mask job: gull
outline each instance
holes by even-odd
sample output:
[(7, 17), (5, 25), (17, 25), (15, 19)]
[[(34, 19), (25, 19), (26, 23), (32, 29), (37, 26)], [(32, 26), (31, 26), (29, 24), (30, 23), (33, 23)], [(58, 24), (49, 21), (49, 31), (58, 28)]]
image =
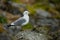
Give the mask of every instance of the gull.
[(8, 24), (8, 27), (13, 26), (22, 26), (26, 25), (29, 21), (29, 14), (28, 16), (29, 12), (30, 11), (24, 11), (23, 13), (23, 17), (21, 17), (15, 21), (10, 24), (9, 26)]
[(21, 28), (25, 25), (29, 23), (29, 14), (28, 16), (29, 12), (30, 11), (24, 11), (23, 14), (23, 16), (18, 19), (10, 24), (5, 26), (4, 29), (8, 32), (10, 36), (17, 34), (20, 30), (23, 30)]

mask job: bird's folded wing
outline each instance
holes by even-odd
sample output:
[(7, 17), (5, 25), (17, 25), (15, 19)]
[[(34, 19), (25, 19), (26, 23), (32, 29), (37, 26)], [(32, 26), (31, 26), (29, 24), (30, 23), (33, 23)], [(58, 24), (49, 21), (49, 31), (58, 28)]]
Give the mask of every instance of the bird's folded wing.
[(23, 18), (20, 18), (13, 22), (14, 23), (14, 25), (19, 26), (26, 22), (27, 21)]

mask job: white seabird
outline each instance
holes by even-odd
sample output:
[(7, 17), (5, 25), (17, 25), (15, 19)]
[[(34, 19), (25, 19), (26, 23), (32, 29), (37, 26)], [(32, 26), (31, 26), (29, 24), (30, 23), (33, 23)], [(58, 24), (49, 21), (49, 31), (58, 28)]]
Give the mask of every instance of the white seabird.
[(10, 24), (9, 26), (22, 26), (26, 25), (29, 21), (29, 15), (28, 17), (29, 11), (24, 11), (23, 13), (23, 17), (21, 17), (15, 21)]
[(10, 36), (14, 34), (14, 35), (17, 34), (21, 29), (22, 31), (21, 27), (22, 29), (22, 26), (26, 25), (29, 21), (29, 14), (28, 16), (29, 12), (30, 11), (24, 11), (23, 13), (23, 17), (21, 17), (15, 21), (8, 25), (6, 25), (4, 29), (9, 31), (6, 31), (10, 33)]

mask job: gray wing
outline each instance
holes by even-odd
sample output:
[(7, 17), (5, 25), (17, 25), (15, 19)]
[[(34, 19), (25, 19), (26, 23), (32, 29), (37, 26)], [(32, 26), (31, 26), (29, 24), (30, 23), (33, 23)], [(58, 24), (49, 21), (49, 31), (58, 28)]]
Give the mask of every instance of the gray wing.
[(19, 19), (18, 21), (14, 22), (14, 25), (19, 26), (27, 21), (24, 19)]

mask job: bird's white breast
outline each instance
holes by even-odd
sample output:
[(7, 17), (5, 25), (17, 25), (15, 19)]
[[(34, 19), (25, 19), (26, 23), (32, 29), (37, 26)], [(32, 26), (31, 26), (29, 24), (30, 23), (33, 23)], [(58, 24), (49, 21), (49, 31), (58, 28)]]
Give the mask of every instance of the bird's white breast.
[(23, 17), (26, 21), (26, 22), (21, 25), (26, 25), (29, 21), (29, 16), (27, 15)]

